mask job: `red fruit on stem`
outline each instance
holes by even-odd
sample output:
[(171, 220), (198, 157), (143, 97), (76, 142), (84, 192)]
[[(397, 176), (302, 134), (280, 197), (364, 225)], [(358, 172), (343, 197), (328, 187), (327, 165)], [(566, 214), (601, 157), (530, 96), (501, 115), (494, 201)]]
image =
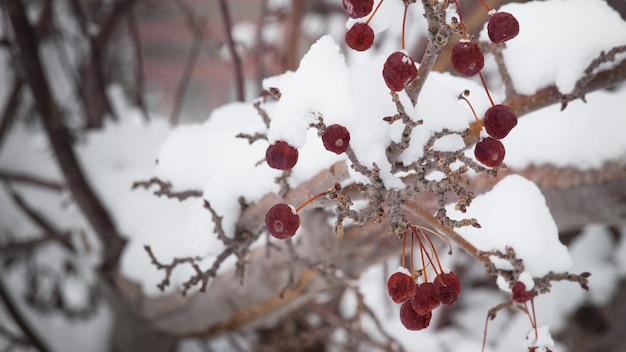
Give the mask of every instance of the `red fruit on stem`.
[(283, 170), (287, 170), (293, 168), (297, 162), (298, 158), (298, 150), (287, 143), (283, 141), (277, 141), (269, 146), (267, 147), (266, 154), (266, 158), (267, 164), (271, 167), (275, 169)]
[(520, 303), (524, 303), (528, 301), (532, 298), (532, 293), (528, 291), (526, 291), (526, 287), (524, 283), (519, 281), (514, 284), (514, 285), (512, 289), (512, 293), (513, 293), (512, 299), (516, 302)]
[(518, 119), (512, 109), (507, 106), (500, 104), (491, 107), (486, 111), (483, 123), (487, 133), (492, 137), (496, 139), (501, 139), (507, 136), (510, 131), (517, 125)]
[(417, 292), (410, 301), (412, 307), (414, 311), (420, 315), (424, 315), (438, 307), (440, 304), (440, 300), (436, 292), (436, 288), (435, 284), (431, 283), (424, 283), (417, 285)]
[(432, 312), (430, 311), (423, 315), (419, 315), (417, 312), (412, 309), (410, 302), (406, 302), (401, 305), (400, 311), (400, 319), (403, 325), (409, 330), (415, 331), (424, 329), (428, 327), (432, 316)]
[(373, 7), (373, 0), (343, 0), (343, 6), (346, 13), (349, 17), (354, 18), (360, 18), (365, 16), (371, 12)]
[(457, 275), (452, 272), (448, 273), (443, 273), (439, 275), (435, 278), (433, 282), (435, 286), (436, 293), (441, 303), (449, 306), (454, 305), (461, 291), (460, 281)]
[(488, 34), (489, 38), (495, 43), (501, 43), (509, 40), (517, 36), (519, 32), (519, 24), (517, 20), (514, 16), (509, 13), (505, 12), (497, 12), (492, 15), (489, 21), (487, 26)]
[(478, 161), (486, 166), (491, 167), (496, 167), (500, 165), (503, 161), (505, 156), (505, 152), (504, 145), (500, 141), (495, 139), (491, 137), (486, 137), (479, 140), (475, 146), (474, 153), (475, 156)]
[(484, 67), (484, 57), (478, 45), (474, 42), (460, 41), (453, 48), (451, 54), (451, 61), (456, 71), (465, 76), (474, 76)]
[(293, 206), (285, 203), (277, 203), (266, 213), (265, 222), (266, 228), (269, 233), (276, 238), (281, 239), (285, 239), (294, 236), (300, 224), (300, 217)]
[(407, 84), (414, 80), (417, 76), (418, 71), (411, 57), (403, 52), (399, 51), (391, 54), (387, 59), (383, 67), (383, 77), (387, 86), (393, 91), (397, 92), (403, 90)]
[(337, 154), (340, 154), (346, 151), (349, 145), (350, 139), (350, 134), (348, 130), (344, 127), (338, 124), (334, 124), (326, 127), (321, 136), (323, 143), (324, 147), (328, 150)]
[(401, 303), (407, 301), (412, 298), (415, 294), (417, 289), (415, 282), (411, 276), (405, 273), (401, 272), (396, 272), (390, 276), (388, 280), (387, 285), (389, 295), (395, 303)]
[(360, 51), (364, 51), (370, 48), (373, 44), (375, 35), (373, 29), (365, 23), (356, 23), (345, 33), (345, 40), (348, 46), (354, 50)]

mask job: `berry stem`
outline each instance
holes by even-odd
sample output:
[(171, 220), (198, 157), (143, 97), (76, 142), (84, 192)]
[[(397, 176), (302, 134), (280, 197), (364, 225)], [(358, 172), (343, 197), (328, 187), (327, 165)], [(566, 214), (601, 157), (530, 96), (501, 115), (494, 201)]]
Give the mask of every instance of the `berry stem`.
[(489, 100), (492, 106), (496, 105), (495, 104), (488, 89), (483, 75), (482, 76), (482, 72), (477, 73), (479, 74), (483, 87), (484, 87)]
[(408, 8), (408, 4), (405, 4), (405, 6), (403, 18), (402, 28), (401, 43), (401, 47), (403, 51), (405, 48), (405, 27), (407, 16)]
[(485, 2), (484, 0), (479, 0), (479, 1), (485, 9), (489, 12), (492, 10)]
[(409, 232), (405, 232), (404, 236), (403, 237), (403, 241), (401, 257), (401, 266), (404, 268), (406, 268), (405, 263), (405, 254), (406, 240), (408, 233)]
[(424, 282), (428, 282), (427, 273), (424, 257), (425, 257), (424, 252), (425, 250), (423, 246), (421, 240), (420, 242), (418, 237), (418, 241), (420, 245), (420, 253), (422, 264), (423, 273), (424, 277)]
[(429, 243), (437, 262), (439, 268), (441, 273), (444, 271), (437, 253), (436, 248), (435, 248), (433, 243), (429, 237), (419, 228), (418, 229), (419, 233), (423, 234), (422, 235), (428, 242)]
[(463, 19), (462, 21), (461, 11), (458, 3), (457, 0), (452, 0), (454, 1), (457, 12), (459, 18), (459, 22), (461, 27), (463, 39), (467, 39), (467, 35), (464, 24)]
[[(444, 272), (441, 270), (441, 266), (439, 263), (440, 269), (439, 273), (436, 267), (432, 259), (432, 258), (423, 244), (423, 243), (416, 232), (416, 230), (420, 232), (424, 235), (423, 232), (415, 227), (411, 227), (412, 231), (414, 235), (417, 239), (420, 245), (423, 250), (423, 254), (425, 254), (428, 259), (428, 260), (432, 266), (434, 272), (437, 275)], [(426, 268), (424, 266), (424, 272)], [(437, 256), (437, 260), (438, 262), (438, 258)], [(436, 251), (435, 254), (436, 256)]]
[(413, 274), (414, 268), (414, 237), (415, 236), (411, 235), (411, 242), (410, 261), (410, 270), (411, 274)]
[(469, 106), (475, 118), (476, 123), (478, 126), (481, 131), (483, 129), (483, 125), (481, 120), (478, 117), (471, 103), (467, 98), (466, 95), (469, 95), (469, 91), (467, 90), (466, 90), (461, 94), (459, 95), (459, 99), (463, 99)]
[(378, 10), (381, 4), (382, 4), (384, 0), (381, 0), (377, 5), (370, 16), (365, 23), (367, 26), (372, 19)]
[(296, 212), (300, 211), (300, 210), (314, 201), (318, 199), (323, 196), (327, 195), (330, 192), (326, 191), (316, 195), (309, 199), (304, 202), (296, 208)]
[(535, 308), (534, 303), (534, 298), (531, 298), (530, 302), (531, 304), (532, 314), (533, 318), (532, 319), (535, 332), (535, 339), (537, 342), (538, 338), (538, 332), (536, 316)]
[(488, 325), (489, 323), (490, 317), (491, 316), (487, 315), (484, 328), (483, 335), (482, 347), (481, 352), (483, 352), (485, 351), (487, 336)]

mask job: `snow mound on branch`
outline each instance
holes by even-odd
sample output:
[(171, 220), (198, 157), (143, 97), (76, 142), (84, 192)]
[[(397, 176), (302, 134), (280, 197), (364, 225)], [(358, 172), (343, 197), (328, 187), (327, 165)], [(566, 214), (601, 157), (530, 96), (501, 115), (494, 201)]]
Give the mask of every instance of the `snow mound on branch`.
[[(483, 195), (478, 196), (473, 200), (464, 217), (477, 219), (482, 228), (465, 227), (457, 229), (458, 233), (480, 250), (485, 251), (499, 251), (504, 253), (506, 246), (512, 247), (515, 251), (518, 259), (522, 259), (526, 270), (532, 277), (542, 277), (551, 271), (562, 272), (569, 270), (572, 263), (567, 248), (559, 240), (557, 227), (546, 204), (545, 199), (537, 186), (532, 182), (519, 175), (511, 175), (504, 178), (496, 184), (492, 190)], [(453, 205), (448, 207), (448, 212), (451, 218), (458, 214)]]
[[(611, 48), (626, 44), (626, 24), (614, 10), (604, 0), (551, 0), (506, 4), (497, 10), (512, 13), (520, 23), (519, 35), (506, 43), (506, 48), (502, 53), (516, 91), (520, 94), (530, 95), (544, 87), (555, 84), (562, 93), (569, 93), (573, 91), (576, 81), (583, 77), (583, 72), (592, 61), (602, 51), (608, 52)], [(486, 24), (479, 37), (488, 41)]]

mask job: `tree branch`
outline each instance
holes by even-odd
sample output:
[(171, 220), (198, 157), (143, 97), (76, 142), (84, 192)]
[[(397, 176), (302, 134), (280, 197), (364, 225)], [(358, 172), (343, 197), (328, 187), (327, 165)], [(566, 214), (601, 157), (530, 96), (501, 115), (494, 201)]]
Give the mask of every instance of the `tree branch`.
[(47, 133), (50, 143), (70, 191), (74, 198), (103, 244), (103, 257), (102, 268), (111, 268), (116, 267), (126, 240), (119, 235), (109, 214), (87, 181), (70, 143), (69, 132), (64, 124), (60, 111), (51, 93), (47, 78), (43, 69), (38, 49), (38, 39), (31, 26), (26, 15), (23, 3), (19, 1), (3, 0), (3, 4), (7, 11), (20, 52), (20, 63), (25, 74), (25, 80), (30, 88), (34, 98), (35, 105)]
[[(539, 90), (534, 94), (529, 96), (525, 95), (515, 95), (508, 98), (503, 104), (508, 106), (520, 117), (548, 106), (561, 103), (564, 107), (569, 102), (575, 100), (584, 95), (595, 91), (612, 87), (617, 85), (626, 81), (626, 60), (624, 60), (611, 69), (599, 72), (583, 86), (580, 89), (576, 94), (562, 94), (555, 85), (549, 86)], [(479, 136), (480, 130), (477, 124), (474, 121), (470, 126), (472, 133), (465, 137), (465, 144), (470, 145), (476, 142)]]
[[(21, 313), (16, 302), (12, 298), (8, 290), (3, 281), (2, 277), (0, 275), (0, 298), (7, 309), (7, 311), (11, 317), (19, 327), (27, 338), (30, 344), (41, 352), (46, 352), (51, 351), (45, 342), (41, 338), (36, 331), (32, 329), (26, 318)], [(14, 0), (5, 0), (9, 2)]]
[(220, 9), (224, 23), (224, 27), (229, 51), (234, 64), (235, 72), (236, 101), (245, 101), (243, 72), (242, 61), (236, 48), (232, 35), (232, 20), (227, 0), (219, 0)]

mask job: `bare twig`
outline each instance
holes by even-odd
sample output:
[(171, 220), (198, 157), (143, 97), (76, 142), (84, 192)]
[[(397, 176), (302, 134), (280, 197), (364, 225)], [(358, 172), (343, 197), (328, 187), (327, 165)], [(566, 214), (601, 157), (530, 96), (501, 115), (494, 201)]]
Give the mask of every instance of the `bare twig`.
[(44, 244), (54, 241), (58, 241), (62, 243), (69, 243), (70, 241), (71, 233), (68, 231), (61, 233), (47, 233), (38, 236), (32, 239), (17, 241), (11, 241), (0, 243), (0, 255), (13, 255), (19, 253), (26, 252), (30, 252), (39, 248)]
[(35, 175), (7, 170), (0, 169), (0, 179), (6, 181), (21, 183), (32, 185), (46, 189), (54, 191), (61, 192), (67, 188), (62, 184), (53, 180), (45, 179)]
[(37, 211), (28, 204), (26, 202), (21, 196), (9, 187), (7, 187), (7, 191), (12, 197), (15, 203), (25, 214), (28, 218), (32, 221), (48, 235), (53, 237), (49, 238), (56, 240), (67, 249), (72, 252), (76, 251), (71, 242), (66, 236), (61, 236), (62, 232), (56, 228), (54, 224), (42, 214)]
[(160, 188), (152, 193), (157, 196), (165, 196), (169, 198), (173, 198), (178, 199), (180, 202), (189, 198), (197, 198), (202, 197), (202, 192), (197, 190), (191, 190), (176, 192), (172, 191), (172, 184), (168, 182), (163, 181), (156, 177), (154, 177), (146, 181), (137, 181), (133, 183), (131, 188), (134, 189), (141, 187), (142, 188), (149, 189), (152, 185), (156, 185)]
[(44, 73), (38, 49), (39, 45), (37, 37), (26, 15), (23, 3), (18, 1), (2, 1), (9, 16), (20, 52), (20, 63), (25, 74), (25, 80), (28, 84), (34, 97), (35, 105), (49, 138), (51, 146), (65, 178), (68, 186), (74, 198), (97, 234), (103, 243), (104, 257), (102, 267), (117, 266), (118, 260), (126, 241), (119, 235), (109, 214), (87, 181), (68, 138), (69, 132), (64, 124), (61, 114), (51, 93), (47, 77)]
[(161, 270), (165, 271), (165, 277), (157, 286), (162, 292), (166, 287), (170, 285), (170, 279), (173, 272), (176, 267), (183, 264), (189, 264), (196, 269), (197, 263), (203, 259), (199, 257), (193, 257), (175, 258), (168, 264), (164, 264), (159, 261), (154, 254), (151, 247), (149, 245), (145, 245), (144, 248), (150, 258), (152, 263), (156, 268), (157, 270)]
[(144, 97), (145, 84), (144, 73), (144, 68), (143, 51), (140, 33), (137, 23), (134, 9), (131, 9), (128, 13), (128, 27), (131, 39), (132, 39), (136, 63), (135, 72), (135, 88), (134, 94), (135, 100), (141, 111), (145, 121), (149, 121), (150, 119)]
[(5, 137), (17, 115), (17, 109), (19, 105), (22, 92), (23, 81), (20, 77), (15, 77), (11, 90), (6, 99), (6, 103), (0, 117), (0, 151)]
[(0, 275), (0, 298), (4, 304), (8, 313), (22, 331), (30, 344), (41, 352), (46, 352), (51, 351), (44, 341), (28, 322), (27, 320), (19, 310), (17, 304), (13, 299), (3, 281), (2, 277)]
[(219, 0), (220, 9), (224, 24), (228, 49), (232, 59), (235, 71), (236, 100), (241, 101), (245, 101), (245, 99), (243, 69), (242, 61), (236, 48), (232, 35), (232, 20), (227, 0)]
[(174, 125), (178, 124), (179, 119), (185, 94), (195, 68), (196, 62), (204, 40), (204, 34), (207, 23), (206, 18), (196, 19), (194, 12), (183, 0), (175, 0), (175, 3), (186, 17), (187, 25), (192, 33), (193, 41), (180, 79), (175, 92), (174, 104), (170, 116), (170, 123)]
[(446, 10), (447, 4), (440, 2), (436, 2), (428, 0), (422, 0), (426, 18), (428, 22), (428, 40), (426, 49), (419, 66), (417, 77), (405, 89), (413, 104), (416, 105), (421, 90), (426, 81), (429, 74), (437, 58), (446, 44), (452, 32), (451, 28), (446, 24)]

